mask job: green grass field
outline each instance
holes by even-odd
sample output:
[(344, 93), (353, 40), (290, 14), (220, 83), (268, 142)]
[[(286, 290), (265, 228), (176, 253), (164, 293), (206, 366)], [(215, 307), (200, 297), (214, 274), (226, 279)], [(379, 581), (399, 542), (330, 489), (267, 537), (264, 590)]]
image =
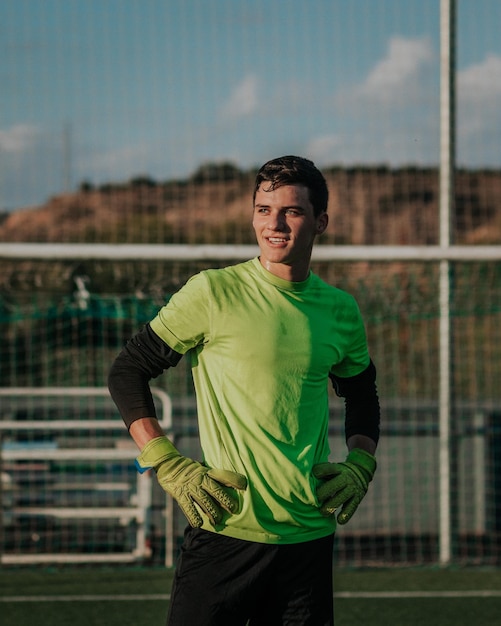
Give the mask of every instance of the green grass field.
[[(0, 623), (4, 626), (31, 626), (37, 624), (50, 626), (164, 626), (172, 572), (161, 568), (97, 568), (83, 567), (54, 569), (0, 569)], [(368, 625), (373, 626), (463, 626), (499, 626), (501, 622), (501, 569), (463, 569), (443, 570), (438, 569), (389, 569), (339, 570), (335, 572), (335, 600), (336, 626)]]

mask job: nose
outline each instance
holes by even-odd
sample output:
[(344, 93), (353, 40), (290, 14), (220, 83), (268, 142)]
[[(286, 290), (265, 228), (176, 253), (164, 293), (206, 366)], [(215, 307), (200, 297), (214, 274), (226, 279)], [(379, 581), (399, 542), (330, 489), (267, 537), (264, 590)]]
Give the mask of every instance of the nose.
[(284, 231), (286, 227), (286, 221), (285, 216), (279, 211), (270, 213), (267, 225), (270, 230), (279, 231)]

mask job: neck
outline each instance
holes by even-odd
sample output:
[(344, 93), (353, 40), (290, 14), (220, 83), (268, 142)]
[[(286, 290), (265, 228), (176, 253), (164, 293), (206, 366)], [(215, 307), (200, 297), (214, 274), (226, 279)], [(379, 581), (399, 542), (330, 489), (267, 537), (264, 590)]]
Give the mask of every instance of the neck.
[(268, 259), (264, 258), (260, 255), (259, 259), (263, 267), (272, 274), (284, 280), (292, 282), (302, 282), (308, 278), (310, 271), (310, 267), (309, 263), (305, 263), (299, 266), (297, 264), (293, 265), (282, 263), (274, 263)]

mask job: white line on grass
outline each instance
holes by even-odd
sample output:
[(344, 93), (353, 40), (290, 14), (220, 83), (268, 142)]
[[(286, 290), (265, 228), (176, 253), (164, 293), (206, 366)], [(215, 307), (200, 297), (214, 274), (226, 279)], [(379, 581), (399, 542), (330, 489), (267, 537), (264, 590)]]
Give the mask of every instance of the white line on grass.
[(336, 598), (378, 599), (377, 598), (387, 599), (396, 598), (452, 598), (475, 597), (501, 597), (501, 590), (472, 590), (468, 591), (410, 591), (354, 592), (338, 592), (333, 595)]
[(0, 602), (55, 602), (80, 601), (84, 602), (107, 601), (118, 601), (122, 602), (128, 600), (134, 601), (157, 600), (170, 600), (170, 594), (126, 595), (78, 595), (56, 595), (22, 596), (10, 596), (0, 597)]
[[(421, 599), (432, 598), (501, 597), (501, 590), (469, 590), (465, 591), (410, 591), (354, 592), (336, 592), (333, 598), (342, 599), (401, 599), (410, 598)], [(166, 601), (170, 600), (170, 594), (153, 594), (139, 595), (80, 595), (28, 596), (10, 596), (0, 597), (0, 602), (12, 603), (21, 602), (58, 602), (79, 601), (83, 602), (110, 601), (140, 601), (151, 600)]]

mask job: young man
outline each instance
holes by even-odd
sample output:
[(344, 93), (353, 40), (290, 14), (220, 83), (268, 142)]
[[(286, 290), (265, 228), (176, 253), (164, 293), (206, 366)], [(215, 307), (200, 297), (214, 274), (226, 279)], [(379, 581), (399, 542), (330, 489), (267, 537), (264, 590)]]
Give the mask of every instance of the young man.
[[(348, 294), (327, 284), (309, 270), (314, 241), (328, 226), (326, 181), (311, 160), (287, 155), (264, 164), (255, 181), (253, 225), (260, 251), (259, 257), (224, 269), (203, 271), (190, 279), (145, 328), (130, 340), (113, 365), (108, 379), (111, 393), (140, 451), (136, 462), (141, 472), (153, 468), (162, 487), (177, 500), (189, 522), (176, 569), (167, 622), (170, 626), (265, 626), (288, 624), (322, 626), (333, 625), (332, 586), (332, 549), (336, 522), (347, 523), (364, 496), (376, 468), (375, 453), (379, 435), (379, 405), (375, 382), (375, 369), (368, 352), (365, 330), (356, 301)], [(196, 391), (200, 439), (204, 457), (203, 465), (181, 455), (158, 427), (148, 382), (170, 366), (175, 366), (185, 353), (190, 358)], [(328, 462), (328, 380), (345, 400), (348, 458), (342, 463)]]

